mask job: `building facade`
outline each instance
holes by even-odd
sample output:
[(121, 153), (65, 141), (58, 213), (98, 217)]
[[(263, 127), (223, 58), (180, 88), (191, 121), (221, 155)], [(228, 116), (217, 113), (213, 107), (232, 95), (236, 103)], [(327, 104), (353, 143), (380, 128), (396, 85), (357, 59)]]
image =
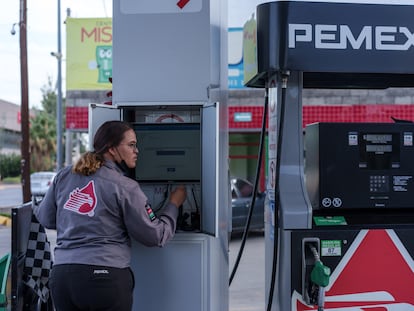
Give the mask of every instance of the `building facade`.
[(21, 131), (20, 116), (20, 106), (16, 104), (2, 100), (0, 98), (0, 154), (7, 155), (16, 154), (20, 154)]

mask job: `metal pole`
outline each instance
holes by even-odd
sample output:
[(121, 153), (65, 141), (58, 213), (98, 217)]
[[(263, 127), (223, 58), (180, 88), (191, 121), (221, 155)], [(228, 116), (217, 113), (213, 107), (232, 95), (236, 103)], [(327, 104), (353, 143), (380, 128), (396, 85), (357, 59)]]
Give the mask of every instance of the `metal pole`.
[(71, 165), (72, 163), (72, 138), (73, 134), (72, 130), (68, 129), (66, 129), (65, 142), (65, 162), (66, 166)]
[(26, 0), (20, 0), (20, 18), (19, 22), (20, 30), (20, 56), (21, 78), (21, 131), (22, 135), (21, 148), (21, 171), (22, 193), (23, 203), (30, 202), (31, 200), (30, 177), (30, 151), (29, 128), (29, 111), (28, 88), (28, 76), (27, 53), (27, 14), (27, 5)]
[(62, 121), (62, 82), (61, 71), (62, 63), (61, 40), (61, 2), (62, 1), (58, 0), (58, 6), (57, 11), (58, 17), (58, 23), (57, 27), (58, 33), (58, 49), (57, 54), (58, 68), (57, 89), (58, 93), (57, 100), (57, 155), (57, 165), (56, 170), (58, 171), (62, 168), (63, 162), (62, 151), (63, 153), (62, 146), (62, 130), (63, 126)]

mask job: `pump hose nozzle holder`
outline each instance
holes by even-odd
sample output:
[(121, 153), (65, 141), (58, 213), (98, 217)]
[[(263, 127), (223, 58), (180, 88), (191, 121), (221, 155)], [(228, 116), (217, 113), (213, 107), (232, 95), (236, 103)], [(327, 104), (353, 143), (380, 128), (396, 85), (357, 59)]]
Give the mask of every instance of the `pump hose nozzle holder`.
[(325, 293), (325, 287), (329, 285), (329, 279), (331, 272), (330, 268), (324, 265), (320, 259), (319, 255), (315, 247), (312, 246), (310, 247), (315, 259), (315, 265), (311, 272), (311, 281), (316, 284), (319, 288), (318, 297), (318, 311), (322, 311), (324, 309)]

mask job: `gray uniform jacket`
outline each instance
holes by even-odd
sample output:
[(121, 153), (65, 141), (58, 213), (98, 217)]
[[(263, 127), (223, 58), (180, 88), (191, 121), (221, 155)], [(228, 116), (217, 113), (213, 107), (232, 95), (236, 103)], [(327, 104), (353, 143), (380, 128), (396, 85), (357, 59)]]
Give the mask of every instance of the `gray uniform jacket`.
[(88, 176), (73, 173), (70, 166), (63, 169), (57, 174), (45, 197), (39, 206), (34, 207), (34, 213), (38, 220), (44, 227), (57, 230), (56, 246), (54, 252), (54, 265), (65, 264), (80, 264), (99, 265), (120, 268), (129, 267), (131, 255), (131, 238), (136, 240), (147, 246), (162, 246), (174, 235), (178, 210), (173, 204), (168, 204), (156, 218), (147, 202), (147, 198), (137, 182), (123, 175), (121, 170), (112, 161), (107, 161), (95, 174)]

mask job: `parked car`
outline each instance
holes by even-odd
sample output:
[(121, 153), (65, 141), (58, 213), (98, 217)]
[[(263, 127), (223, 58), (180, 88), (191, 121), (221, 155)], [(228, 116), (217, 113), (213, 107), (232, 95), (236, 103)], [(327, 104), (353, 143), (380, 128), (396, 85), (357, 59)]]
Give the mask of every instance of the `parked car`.
[[(245, 228), (253, 193), (254, 187), (250, 181), (240, 178), (231, 178), (232, 211), (232, 233), (241, 233)], [(264, 230), (264, 210), (265, 192), (259, 192), (256, 196), (251, 220), (249, 230)]]
[(39, 171), (41, 172), (36, 172), (31, 174), (30, 177), (31, 193), (34, 203), (38, 203), (42, 200), (53, 181), (55, 176), (56, 176), (56, 172), (50, 171)]

